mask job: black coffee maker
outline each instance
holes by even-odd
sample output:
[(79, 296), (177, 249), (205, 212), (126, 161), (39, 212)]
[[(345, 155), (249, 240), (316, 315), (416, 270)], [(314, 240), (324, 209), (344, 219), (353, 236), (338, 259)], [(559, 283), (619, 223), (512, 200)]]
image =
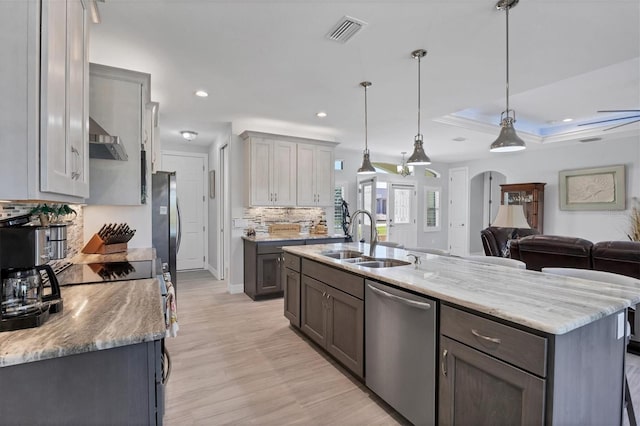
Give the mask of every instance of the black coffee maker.
[[(58, 281), (53, 270), (47, 263), (50, 259), (51, 255), (50, 231), (48, 227), (38, 227), (26, 225), (0, 227), (0, 331), (6, 331), (39, 326), (47, 320), (50, 313), (60, 312), (63, 307)], [(49, 285), (46, 290), (41, 270), (48, 279)]]

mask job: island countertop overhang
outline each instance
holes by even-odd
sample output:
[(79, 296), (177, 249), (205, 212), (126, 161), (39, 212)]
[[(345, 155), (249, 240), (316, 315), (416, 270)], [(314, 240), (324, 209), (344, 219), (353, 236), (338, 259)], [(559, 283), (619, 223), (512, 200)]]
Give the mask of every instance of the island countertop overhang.
[[(560, 335), (632, 306), (640, 302), (640, 280), (637, 286), (627, 286), (589, 281), (580, 279), (469, 261), (464, 259), (420, 253), (422, 264), (381, 268), (367, 268), (325, 256), (321, 253), (328, 250), (355, 250), (368, 254), (370, 248), (368, 244), (356, 243), (343, 243), (306, 246), (285, 246), (283, 251), (316, 261), (374, 280), (408, 290), (545, 333)], [(375, 257), (409, 260), (406, 250), (379, 246), (375, 248)]]

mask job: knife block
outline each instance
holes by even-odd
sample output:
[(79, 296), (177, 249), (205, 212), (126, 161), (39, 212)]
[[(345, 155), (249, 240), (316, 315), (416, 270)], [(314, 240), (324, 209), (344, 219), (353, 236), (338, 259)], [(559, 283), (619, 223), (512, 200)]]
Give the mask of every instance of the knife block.
[(105, 244), (101, 237), (96, 234), (94, 234), (81, 251), (85, 254), (106, 254), (122, 252), (126, 252), (128, 248), (128, 243), (123, 243)]

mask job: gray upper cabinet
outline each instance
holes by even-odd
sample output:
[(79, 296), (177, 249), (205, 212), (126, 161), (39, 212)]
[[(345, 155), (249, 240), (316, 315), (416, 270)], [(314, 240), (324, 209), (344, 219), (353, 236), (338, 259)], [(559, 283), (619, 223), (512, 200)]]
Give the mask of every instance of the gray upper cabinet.
[(97, 205), (139, 205), (146, 203), (146, 183), (147, 171), (146, 160), (143, 168), (142, 162), (144, 145), (148, 138), (148, 134), (146, 117), (148, 116), (147, 105), (150, 101), (150, 75), (143, 73), (91, 63), (90, 68), (90, 99), (89, 116), (111, 136), (118, 136), (128, 157), (125, 161), (112, 159), (90, 158), (91, 195), (86, 203)]
[(82, 202), (89, 194), (88, 155), (88, 14), (86, 1), (78, 0), (26, 0), (20, 1), (0, 2), (0, 61), (5, 64), (0, 85), (0, 138), (4, 144), (11, 144), (11, 149), (4, 149), (0, 162), (0, 179), (13, 183), (3, 187), (0, 197), (4, 199), (34, 199), (69, 202)]

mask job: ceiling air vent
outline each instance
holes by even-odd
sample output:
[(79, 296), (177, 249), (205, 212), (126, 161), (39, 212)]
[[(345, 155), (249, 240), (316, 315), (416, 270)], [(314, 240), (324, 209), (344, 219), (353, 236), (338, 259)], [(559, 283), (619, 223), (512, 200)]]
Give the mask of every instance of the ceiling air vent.
[(348, 41), (362, 29), (368, 24), (363, 21), (347, 16), (343, 16), (339, 21), (327, 34), (325, 38), (342, 43), (346, 43)]
[(597, 141), (599, 141), (603, 139), (600, 137), (594, 137), (590, 138), (581, 139), (578, 141), (585, 143)]

